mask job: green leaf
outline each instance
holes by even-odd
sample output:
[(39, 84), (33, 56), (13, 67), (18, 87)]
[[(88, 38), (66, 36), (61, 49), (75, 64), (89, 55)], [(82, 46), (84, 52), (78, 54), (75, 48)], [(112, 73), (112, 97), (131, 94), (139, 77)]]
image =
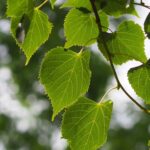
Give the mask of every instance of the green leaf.
[[(26, 56), (27, 60), (26, 59), (26, 64), (28, 63), (31, 57), (42, 44), (48, 39), (49, 35), (51, 32), (52, 28), (52, 24), (49, 22), (48, 17), (46, 14), (41, 11), (37, 9), (34, 9), (33, 16), (31, 18), (31, 23), (30, 23), (28, 31), (23, 42), (24, 43), (21, 43), (17, 42), (22, 49)], [(20, 19), (19, 16), (18, 18), (12, 18), (11, 29), (13, 36), (16, 40), (17, 41), (16, 37), (16, 33)]]
[(92, 10), (92, 8), (89, 0), (66, 0), (66, 1), (61, 7), (61, 8), (70, 7), (81, 8), (85, 8), (89, 10)]
[[(68, 48), (72, 46), (78, 45), (79, 46), (86, 46), (91, 44), (96, 41), (97, 36), (98, 38), (99, 33), (97, 25), (95, 19), (94, 15), (91, 13), (85, 13), (77, 9), (71, 9), (69, 13), (67, 14), (64, 25), (65, 34), (67, 42), (65, 43), (65, 47)], [(108, 19), (105, 13), (101, 12), (99, 12), (100, 17), (102, 21), (102, 25), (105, 27), (104, 30), (107, 30), (108, 24)]]
[(130, 69), (128, 73), (128, 78), (130, 83), (132, 87), (136, 93), (136, 94), (142, 98), (143, 98), (144, 102), (148, 104), (150, 104), (150, 90), (149, 92), (150, 86), (150, 62), (149, 60), (146, 64)]
[(23, 14), (27, 14), (31, 12), (33, 9), (33, 1), (31, 0), (7, 0), (7, 15), (10, 17), (22, 17)]
[[(132, 60), (136, 60), (145, 63), (147, 60), (144, 50), (144, 41), (145, 39), (144, 34), (140, 26), (132, 21), (125, 21), (119, 25), (118, 30), (114, 33), (108, 33), (104, 34), (104, 37), (107, 43), (107, 45), (112, 56), (113, 62), (116, 64), (121, 64), (126, 62), (127, 61)], [(98, 44), (99, 44), (99, 48), (106, 58), (107, 58), (107, 55), (105, 50), (103, 46), (103, 43), (101, 39), (99, 39)]]
[(66, 111), (63, 117), (62, 128), (62, 132), (63, 138), (68, 139), (70, 145), (72, 149), (73, 150), (96, 150), (100, 147), (106, 142), (107, 136), (107, 132), (109, 127), (112, 110), (112, 103), (111, 101), (107, 101), (102, 103), (97, 104), (97, 103), (87, 98), (82, 97), (73, 105)]
[(150, 147), (150, 139), (148, 142), (148, 147)]
[(145, 33), (146, 33), (148, 38), (150, 39), (150, 13), (149, 13), (146, 18), (145, 22), (144, 23), (144, 27)]
[(103, 9), (103, 11), (105, 11), (108, 15), (112, 16), (119, 17), (122, 15), (127, 14), (131, 14), (137, 16), (138, 16), (138, 15), (134, 7), (134, 3), (133, 5), (134, 0), (131, 0), (130, 5), (129, 3), (129, 7), (125, 7), (127, 6), (127, 0), (110, 0), (106, 2), (105, 0), (101, 0), (100, 4), (101, 3), (105, 3), (104, 2), (106, 3)]
[(51, 5), (52, 9), (54, 9), (54, 5), (56, 1), (57, 0), (50, 0)]
[(74, 103), (74, 102), (78, 100), (78, 98), (86, 93), (88, 89), (90, 82), (90, 78), (91, 74), (89, 68), (89, 62), (90, 56), (88, 51), (80, 53), (76, 53), (70, 50), (66, 51), (61, 47), (57, 48), (55, 48), (50, 51), (45, 57), (41, 67), (40, 76), (41, 82), (45, 87), (47, 93), (51, 100), (54, 111), (53, 115), (53, 119), (62, 109), (67, 107)]
[(29, 30), (24, 41), (22, 45), (23, 50), (26, 55), (27, 59), (27, 64), (28, 62), (29, 61), (31, 57), (40, 46), (48, 39), (49, 35), (51, 32), (52, 28), (52, 24), (49, 22), (48, 17), (46, 14), (41, 11), (37, 9), (35, 9), (33, 15), (29, 29)]

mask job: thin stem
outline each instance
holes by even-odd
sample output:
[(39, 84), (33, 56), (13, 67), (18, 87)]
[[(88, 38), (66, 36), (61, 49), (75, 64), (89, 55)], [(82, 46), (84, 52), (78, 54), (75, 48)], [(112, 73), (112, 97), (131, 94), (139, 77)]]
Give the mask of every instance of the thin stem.
[(111, 66), (114, 73), (114, 75), (117, 81), (118, 85), (118, 90), (120, 87), (120, 81), (119, 80), (116, 72), (112, 61), (111, 54), (108, 49), (106, 42), (103, 35), (102, 27), (100, 18), (98, 14), (97, 9), (95, 5), (94, 0), (90, 0), (96, 19), (96, 22), (99, 30), (99, 34), (101, 35), (103, 45), (108, 55), (108, 56), (110, 63)]
[(45, 5), (48, 1), (49, 0), (45, 0), (45, 1), (35, 8), (39, 9)]
[[(123, 91), (130, 99), (131, 100), (142, 110), (146, 113), (150, 114), (150, 110), (148, 110), (140, 104), (131, 96), (130, 95), (124, 88), (121, 83), (116, 72), (111, 56), (111, 52), (110, 54), (107, 44), (105, 40), (105, 38), (103, 34), (101, 22), (100, 18), (98, 14), (96, 6), (94, 2), (96, 1), (94, 0), (90, 0), (90, 2), (92, 6), (92, 8), (96, 18), (96, 22), (98, 27), (100, 36), (101, 36), (102, 42), (103, 45), (105, 49), (108, 56), (109, 61), (113, 72), (118, 85), (117, 88), (118, 86), (118, 90), (120, 87)], [(99, 37), (98, 40), (99, 42)]]
[(99, 102), (100, 103), (103, 101), (107, 94), (108, 95), (112, 90), (117, 89), (117, 86), (116, 86), (114, 87), (113, 87), (107, 90), (106, 92), (102, 97)]
[(83, 51), (85, 47), (82, 47), (78, 53), (79, 56)]
[(144, 7), (148, 9), (150, 9), (150, 6), (144, 4), (143, 2), (139, 3), (134, 2), (133, 4), (136, 5)]
[(114, 32), (108, 27), (102, 26), (102, 27), (107, 29), (112, 33)]

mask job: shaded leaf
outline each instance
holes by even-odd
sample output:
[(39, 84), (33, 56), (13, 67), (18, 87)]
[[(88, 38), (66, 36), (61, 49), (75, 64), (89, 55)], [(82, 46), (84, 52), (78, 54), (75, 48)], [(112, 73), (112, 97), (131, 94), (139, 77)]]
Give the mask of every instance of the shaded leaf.
[(54, 5), (56, 1), (57, 0), (50, 0), (51, 5), (52, 9), (54, 9)]
[(18, 44), (21, 48), (25, 54), (27, 59), (26, 61), (26, 65), (28, 63), (31, 57), (42, 44), (48, 39), (49, 35), (51, 32), (52, 28), (52, 24), (49, 22), (48, 17), (46, 14), (41, 11), (37, 9), (34, 9), (33, 16), (32, 14), (31, 20), (27, 34), (25, 37), (24, 41), (21, 42), (23, 43), (19, 43), (16, 38), (16, 33), (20, 19), (19, 17), (12, 18), (11, 27), (11, 31), (12, 29), (13, 36), (16, 40)]
[(81, 8), (81, 7), (85, 8), (89, 10), (92, 10), (92, 8), (89, 0), (66, 0), (66, 1), (61, 7), (61, 8), (70, 7)]
[[(132, 21), (124, 21), (119, 25), (118, 30), (114, 33), (108, 33), (104, 34), (104, 37), (107, 43), (107, 45), (112, 56), (113, 62), (116, 64), (121, 64), (126, 62), (127, 61), (132, 60), (136, 60), (144, 63), (145, 62), (147, 61), (144, 50), (144, 41), (145, 39), (144, 34), (140, 26)], [(107, 55), (105, 49), (104, 49), (102, 40), (99, 38), (98, 42), (99, 46), (99, 48), (106, 58), (107, 58)]]
[[(105, 0), (101, 0), (100, 4), (101, 3), (102, 4), (104, 2), (106, 3), (104, 8), (103, 7), (103, 11), (105, 11), (108, 15), (117, 17), (121, 17), (120, 16), (125, 14), (129, 14), (133, 15), (138, 16), (138, 15), (134, 7), (134, 3), (133, 5), (134, 0), (130, 0), (132, 1), (128, 4), (127, 1), (128, 0), (107, 0), (109, 1), (105, 2)], [(128, 7), (126, 6), (128, 5)]]
[(33, 10), (33, 1), (31, 0), (7, 0), (7, 15), (10, 17), (22, 17), (23, 14), (26, 14)]
[(150, 88), (150, 64), (148, 60), (148, 63), (145, 64), (134, 68), (130, 69), (128, 73), (128, 78), (130, 83), (132, 87), (136, 93), (136, 94), (142, 98), (143, 98), (144, 102), (148, 104), (150, 104), (150, 90), (149, 92)]
[(150, 39), (150, 12), (147, 17), (146, 18), (146, 19), (144, 23), (144, 27), (145, 33), (146, 33), (148, 38)]

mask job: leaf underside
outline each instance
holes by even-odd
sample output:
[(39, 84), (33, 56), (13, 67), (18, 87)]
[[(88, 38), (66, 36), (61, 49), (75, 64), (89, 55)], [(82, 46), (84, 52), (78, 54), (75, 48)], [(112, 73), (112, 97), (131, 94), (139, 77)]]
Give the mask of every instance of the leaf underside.
[(53, 118), (63, 109), (67, 107), (77, 101), (80, 96), (84, 95), (87, 91), (90, 83), (90, 79), (91, 73), (90, 74), (89, 63), (90, 55), (88, 51), (80, 53), (77, 53), (69, 50), (64, 52), (64, 48), (60, 47), (58, 48), (52, 49), (45, 57), (41, 67), (40, 76), (41, 81), (45, 87), (47, 93), (51, 100), (54, 112), (53, 114)]
[(107, 101), (103, 103), (98, 104), (95, 102), (87, 98), (82, 97), (73, 105), (68, 109), (66, 111), (63, 117), (62, 128), (62, 132), (63, 138), (67, 138), (72, 149), (73, 150), (97, 150), (97, 148), (101, 147), (106, 141), (107, 137), (107, 133), (109, 126), (111, 116), (112, 108), (112, 103), (111, 101)]

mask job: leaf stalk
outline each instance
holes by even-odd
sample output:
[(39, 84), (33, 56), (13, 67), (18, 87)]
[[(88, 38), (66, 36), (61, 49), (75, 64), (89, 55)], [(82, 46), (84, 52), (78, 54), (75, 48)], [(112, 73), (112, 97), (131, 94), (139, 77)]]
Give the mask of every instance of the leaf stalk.
[(39, 9), (43, 7), (48, 1), (49, 0), (45, 0), (45, 1), (35, 8)]
[(113, 90), (117, 89), (117, 86), (113, 87), (107, 90), (106, 92), (102, 97), (99, 102), (99, 103), (103, 102), (105, 97)]

